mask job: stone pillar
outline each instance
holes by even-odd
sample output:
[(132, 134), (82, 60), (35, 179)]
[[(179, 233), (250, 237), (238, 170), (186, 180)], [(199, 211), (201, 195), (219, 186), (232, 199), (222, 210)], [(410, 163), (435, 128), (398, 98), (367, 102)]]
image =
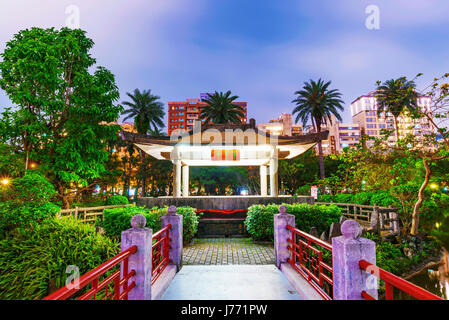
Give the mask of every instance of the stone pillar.
[(277, 197), (278, 195), (278, 173), (277, 171), (278, 161), (277, 157), (274, 157), (270, 159), (270, 196), (273, 197)]
[(275, 259), (275, 263), (278, 268), (280, 268), (281, 264), (287, 262), (287, 260), (290, 256), (290, 252), (287, 248), (289, 244), (287, 241), (287, 239), (291, 238), (291, 231), (287, 230), (287, 224), (295, 228), (295, 216), (291, 214), (287, 214), (287, 210), (286, 206), (281, 205), (279, 208), (279, 214), (274, 214), (274, 239)]
[(395, 211), (391, 211), (389, 214), (389, 218), (392, 220), (391, 223), (393, 230), (393, 234), (397, 235), (400, 234), (399, 224), (398, 217), (398, 213), (397, 208)]
[(177, 268), (177, 273), (182, 267), (182, 262), (183, 240), (183, 215), (177, 214), (177, 210), (175, 206), (170, 206), (168, 209), (168, 214), (161, 217), (162, 227), (164, 227), (169, 224), (171, 224), (171, 228), (169, 232), (170, 238), (170, 251), (169, 249), (170, 264), (174, 264)]
[[(132, 228), (124, 231), (121, 234), (121, 250), (123, 251), (134, 245), (137, 245), (137, 252), (129, 257), (128, 269), (129, 271), (134, 269), (136, 273), (134, 279), (136, 285), (128, 294), (128, 300), (151, 300), (151, 285), (152, 263), (152, 230), (148, 228), (145, 228), (146, 220), (144, 216), (139, 214), (132, 217), (131, 222)], [(121, 267), (123, 273), (123, 261)], [(133, 278), (131, 278), (129, 282), (130, 283)]]
[(341, 227), (342, 236), (332, 238), (332, 255), (333, 277), (333, 300), (363, 300), (361, 293), (365, 291), (376, 299), (378, 298), (377, 287), (377, 278), (360, 269), (359, 265), (359, 261), (363, 259), (375, 265), (376, 261), (376, 245), (373, 241), (360, 237), (362, 230), (358, 222), (354, 220), (346, 220)]
[(184, 197), (188, 197), (189, 195), (189, 165), (188, 167), (187, 165), (182, 167), (182, 196)]
[(260, 168), (260, 195), (263, 196), (267, 196), (267, 166), (265, 165), (261, 165)]
[(174, 166), (175, 170), (174, 179), (174, 185), (173, 189), (174, 197), (181, 197), (181, 162), (179, 159), (175, 159), (177, 160), (174, 160)]

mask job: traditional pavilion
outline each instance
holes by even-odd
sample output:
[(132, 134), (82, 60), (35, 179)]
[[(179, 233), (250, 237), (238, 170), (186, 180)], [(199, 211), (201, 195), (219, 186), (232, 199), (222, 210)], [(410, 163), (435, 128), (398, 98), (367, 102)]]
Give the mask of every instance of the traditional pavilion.
[(254, 119), (250, 119), (250, 124), (216, 124), (201, 126), (199, 120), (192, 131), (184, 132), (169, 136), (148, 136), (125, 131), (121, 132), (122, 138), (134, 144), (150, 156), (162, 160), (171, 160), (174, 165), (174, 197), (189, 197), (189, 166), (260, 166), (260, 196), (268, 196), (267, 174), (269, 175), (270, 191), (269, 197), (278, 197), (278, 178), (277, 173), (279, 160), (295, 158), (316, 145), (319, 141), (327, 139), (328, 131), (296, 136), (274, 136), (256, 129)]

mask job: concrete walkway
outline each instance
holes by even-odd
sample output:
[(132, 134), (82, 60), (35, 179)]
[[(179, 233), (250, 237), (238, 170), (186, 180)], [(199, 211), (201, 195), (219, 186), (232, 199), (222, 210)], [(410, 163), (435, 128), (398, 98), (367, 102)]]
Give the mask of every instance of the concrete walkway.
[(301, 300), (301, 298), (282, 273), (273, 265), (215, 265), (211, 266), (201, 265), (185, 265), (176, 276), (168, 288), (162, 296), (162, 300)]
[(217, 265), (266, 264), (274, 264), (274, 249), (272, 243), (254, 243), (250, 238), (203, 238), (199, 239), (194, 239), (191, 245), (184, 246), (183, 251), (183, 265)]

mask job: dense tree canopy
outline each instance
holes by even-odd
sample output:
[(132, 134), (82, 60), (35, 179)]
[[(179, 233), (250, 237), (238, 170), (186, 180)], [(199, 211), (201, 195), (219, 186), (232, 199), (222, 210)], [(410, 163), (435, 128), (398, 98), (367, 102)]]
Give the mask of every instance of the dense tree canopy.
[(39, 163), (41, 169), (50, 179), (57, 189), (61, 198), (66, 203), (66, 189), (88, 184), (90, 180), (98, 177), (104, 172), (107, 155), (105, 140), (116, 135), (119, 127), (108, 123), (116, 121), (123, 107), (115, 103), (120, 96), (113, 74), (105, 68), (98, 66), (91, 74), (90, 69), (95, 66), (96, 60), (91, 56), (90, 51), (94, 45), (93, 41), (86, 36), (86, 32), (79, 29), (62, 28), (62, 30), (33, 28), (20, 31), (7, 44), (2, 56), (3, 60), (0, 64), (0, 86), (16, 106), (6, 110), (2, 115), (0, 128), (3, 140), (20, 145), (27, 155)]

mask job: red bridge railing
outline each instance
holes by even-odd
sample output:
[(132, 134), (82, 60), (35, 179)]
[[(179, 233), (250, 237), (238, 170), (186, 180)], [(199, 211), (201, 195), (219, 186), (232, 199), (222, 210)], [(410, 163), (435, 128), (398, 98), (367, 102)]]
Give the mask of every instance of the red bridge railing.
[[(385, 300), (394, 300), (393, 295), (393, 288), (396, 288), (401, 291), (419, 300), (443, 300), (442, 298), (428, 291), (405, 280), (378, 267), (372, 264), (365, 260), (360, 260), (359, 265), (361, 269), (369, 272), (377, 277), (385, 283)], [(377, 300), (374, 298), (365, 291), (362, 292), (362, 297), (367, 300)]]
[[(89, 285), (91, 286), (86, 292), (75, 298), (78, 300), (95, 300), (98, 298), (102, 300), (128, 300), (128, 294), (135, 286), (135, 282), (128, 283), (135, 274), (135, 270), (129, 270), (128, 265), (129, 257), (133, 254), (137, 252), (137, 246), (132, 246), (118, 255), (94, 269), (90, 271), (71, 283), (61, 288), (43, 299), (44, 300), (64, 300), (68, 299)], [(119, 269), (107, 276), (104, 280), (100, 281), (100, 277), (104, 276), (107, 272), (118, 266)], [(122, 267), (120, 270), (120, 265), (123, 261)]]
[(333, 294), (332, 255), (332, 246), (328, 243), (322, 240), (293, 227), (288, 225), (287, 229), (291, 231), (292, 237), (287, 240), (289, 244), (288, 249), (291, 253), (291, 257), (287, 260), (293, 268), (326, 300), (332, 300)]
[(171, 226), (169, 223), (168, 225), (161, 229), (153, 235), (152, 256), (152, 285), (157, 280), (164, 270), (170, 261), (169, 255), (170, 245), (170, 237), (169, 233)]

